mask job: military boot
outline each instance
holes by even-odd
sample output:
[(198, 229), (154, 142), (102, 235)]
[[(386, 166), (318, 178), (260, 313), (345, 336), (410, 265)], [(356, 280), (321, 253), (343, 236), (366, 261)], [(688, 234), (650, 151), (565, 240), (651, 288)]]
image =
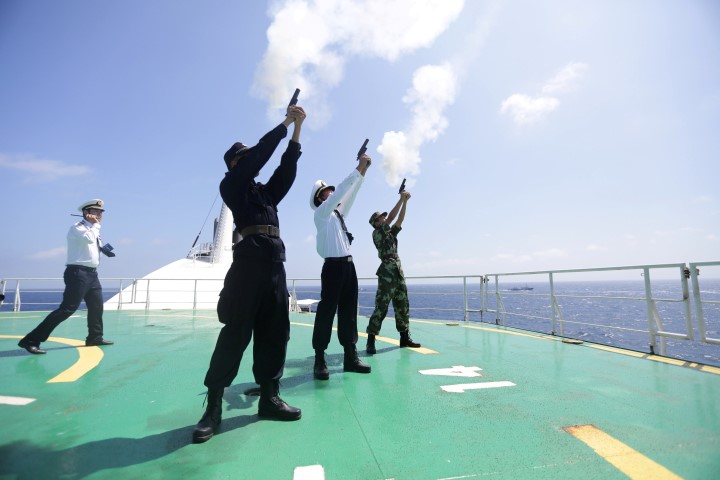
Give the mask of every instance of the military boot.
[(279, 397), (279, 380), (270, 380), (261, 384), (261, 393), (258, 405), (258, 415), (262, 417), (285, 421), (291, 421), (301, 419), (301, 410), (290, 406)]
[(223, 387), (218, 389), (208, 389), (207, 399), (207, 407), (205, 412), (196, 426), (193, 432), (193, 443), (202, 443), (210, 439), (214, 434), (221, 422), (222, 408), (222, 400), (224, 391)]
[(324, 351), (317, 350), (316, 352), (314, 368), (314, 378), (320, 380), (329, 380), (329, 371), (325, 359)]
[(344, 372), (371, 373), (371, 367), (363, 363), (358, 357), (355, 344), (345, 347), (344, 358)]
[(410, 336), (409, 330), (404, 332), (400, 332), (400, 347), (405, 347), (416, 348), (421, 347), (421, 344), (414, 342)]
[(375, 335), (372, 334), (368, 334), (367, 340), (366, 351), (369, 354), (375, 354), (376, 352), (375, 339)]

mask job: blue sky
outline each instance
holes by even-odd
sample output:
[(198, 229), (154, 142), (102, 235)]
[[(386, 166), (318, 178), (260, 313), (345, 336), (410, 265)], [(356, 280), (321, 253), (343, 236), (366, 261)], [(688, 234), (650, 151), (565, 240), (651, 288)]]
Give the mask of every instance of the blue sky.
[[(65, 235), (80, 202), (99, 197), (107, 203), (102, 236), (115, 246), (118, 256), (101, 264), (102, 277), (138, 277), (187, 254), (206, 217), (218, 213), (217, 187), (224, 174), (223, 152), (235, 141), (253, 143), (283, 119), (283, 108), (296, 86), (302, 89), (300, 103), (308, 114), (301, 139), (303, 152), (295, 185), (279, 207), (281, 227), (288, 252), (287, 273), (290, 278), (318, 277), (322, 263), (315, 251), (312, 212), (307, 202), (312, 184), (320, 178), (336, 185), (355, 167), (355, 152), (366, 137), (374, 160), (348, 220), (359, 276), (373, 276), (378, 264), (367, 219), (374, 210), (389, 210), (397, 199), (397, 183), (406, 176), (412, 195), (399, 245), (406, 276), (454, 275), (720, 260), (720, 55), (720, 3), (710, 0), (511, 1), (409, 0), (239, 2), (223, 0), (197, 2), (164, 0), (89, 1), (5, 0), (0, 5), (0, 198), (2, 202), (0, 277), (60, 277), (65, 259)], [(212, 220), (207, 220), (200, 241), (212, 238)], [(258, 180), (266, 180), (272, 169), (265, 167)], [(284, 141), (269, 166), (277, 165)]]

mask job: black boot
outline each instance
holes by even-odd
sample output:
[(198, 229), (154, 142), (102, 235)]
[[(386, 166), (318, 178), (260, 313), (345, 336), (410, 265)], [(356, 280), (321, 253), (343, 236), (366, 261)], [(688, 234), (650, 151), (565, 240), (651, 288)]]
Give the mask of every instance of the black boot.
[(287, 421), (297, 420), (301, 418), (301, 410), (290, 406), (279, 397), (279, 380), (270, 380), (261, 384), (261, 393), (258, 408), (258, 416), (263, 417), (270, 418), (278, 420)]
[(414, 342), (410, 336), (409, 330), (405, 332), (400, 332), (400, 347), (405, 347), (416, 348), (421, 347), (421, 344)]
[(222, 400), (224, 388), (217, 389), (208, 389), (207, 399), (207, 407), (205, 412), (196, 426), (193, 432), (193, 443), (202, 443), (210, 439), (214, 434), (221, 422), (222, 408)]
[(329, 380), (329, 371), (325, 360), (324, 351), (320, 351), (316, 351), (314, 370), (314, 378), (320, 380)]
[(345, 347), (344, 362), (344, 372), (371, 373), (371, 367), (361, 362), (357, 355), (356, 347), (354, 344), (349, 346)]
[(375, 354), (376, 352), (375, 339), (375, 335), (371, 334), (368, 334), (366, 349), (367, 354)]

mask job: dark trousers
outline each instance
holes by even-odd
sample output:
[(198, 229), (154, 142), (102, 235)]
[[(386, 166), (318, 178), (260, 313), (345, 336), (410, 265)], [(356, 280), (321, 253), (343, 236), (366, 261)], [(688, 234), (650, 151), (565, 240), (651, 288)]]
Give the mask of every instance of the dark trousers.
[(87, 340), (97, 340), (103, 337), (103, 304), (102, 289), (96, 270), (74, 265), (68, 265), (63, 274), (65, 286), (62, 302), (58, 308), (52, 312), (32, 331), (25, 336), (24, 340), (32, 344), (36, 345), (47, 340), (54, 329), (61, 323), (72, 315), (79, 308), (80, 304), (84, 299), (88, 310), (87, 317), (88, 333)]
[(345, 261), (336, 261), (326, 260), (323, 266), (321, 276), (321, 298), (316, 311), (312, 342), (313, 349), (323, 351), (327, 349), (331, 338), (333, 321), (336, 311), (338, 318), (338, 339), (343, 348), (356, 344), (358, 336), (357, 327), (357, 316), (358, 282), (354, 263)]
[(212, 389), (228, 387), (237, 375), (243, 354), (254, 334), (253, 359), (253, 372), (256, 383), (260, 384), (272, 380), (279, 380), (283, 374), (290, 331), (288, 295), (285, 270), (283, 262), (261, 261), (251, 258), (236, 256), (226, 276), (224, 285), (217, 308), (219, 321), (225, 325), (220, 331), (204, 382), (205, 386)]

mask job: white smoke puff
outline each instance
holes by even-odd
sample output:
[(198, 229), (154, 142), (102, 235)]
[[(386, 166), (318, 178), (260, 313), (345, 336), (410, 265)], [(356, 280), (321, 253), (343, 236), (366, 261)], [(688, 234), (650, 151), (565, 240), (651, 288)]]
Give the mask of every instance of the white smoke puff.
[(382, 167), (386, 175), (386, 181), (391, 185), (398, 185), (401, 178), (407, 174), (417, 175), (420, 171), (419, 166), (421, 160), (419, 154), (418, 145), (409, 143), (409, 139), (403, 132), (389, 131), (384, 134), (381, 145), (376, 149), (383, 157)]
[(384, 58), (391, 61), (403, 54), (430, 45), (457, 18), (463, 7), (464, 0), (286, 0), (273, 4), (270, 14), (273, 20), (267, 32), (268, 47), (255, 75), (253, 93), (268, 100), (270, 114), (275, 115), (278, 109), (285, 107), (287, 100), (296, 87), (302, 90), (302, 104), (313, 109), (312, 122), (321, 124), (328, 119), (316, 113), (326, 111), (325, 98), (329, 90), (342, 80), (346, 58), (355, 55)]
[(383, 157), (382, 166), (386, 174), (386, 181), (391, 185), (398, 185), (403, 177), (420, 174), (420, 159), (419, 148), (428, 141), (435, 141), (444, 132), (448, 125), (447, 119), (444, 115), (444, 110), (454, 102), (457, 86), (457, 78), (452, 66), (448, 64), (443, 65), (428, 65), (420, 68), (413, 74), (413, 85), (403, 98), (403, 102), (411, 106), (413, 117), (408, 133), (390, 131), (384, 134), (382, 143), (377, 150)]

